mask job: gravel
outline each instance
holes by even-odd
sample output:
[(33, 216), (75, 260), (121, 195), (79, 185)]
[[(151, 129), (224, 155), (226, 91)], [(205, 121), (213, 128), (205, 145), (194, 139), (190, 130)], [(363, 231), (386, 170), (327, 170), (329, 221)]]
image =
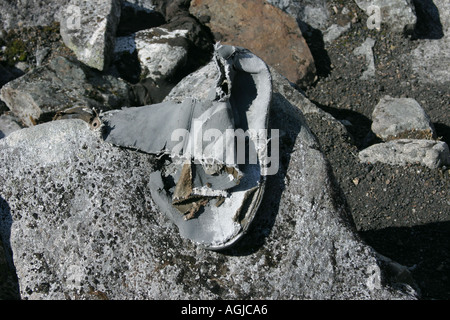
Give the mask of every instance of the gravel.
[[(312, 32), (308, 41), (316, 57), (316, 63), (320, 63), (318, 80), (314, 85), (304, 89), (306, 96), (318, 106), (346, 124), (346, 131), (314, 115), (307, 115), (311, 129), (317, 137), (328, 160), (338, 189), (354, 219), (355, 226), (363, 238), (380, 253), (408, 267), (421, 289), (423, 299), (450, 299), (450, 293), (450, 199), (450, 173), (447, 167), (431, 169), (418, 165), (397, 166), (378, 163), (374, 164), (362, 164), (358, 159), (358, 151), (380, 141), (371, 131), (371, 116), (374, 108), (384, 95), (415, 99), (430, 117), (439, 138), (449, 144), (450, 140), (450, 115), (449, 111), (450, 91), (448, 83), (424, 82), (412, 72), (412, 62), (406, 56), (420, 44), (420, 40), (412, 40), (400, 33), (389, 32), (382, 27), (381, 31), (367, 29), (365, 13), (350, 4), (346, 3), (351, 12), (352, 18), (357, 15), (350, 29), (333, 42), (323, 46), (317, 38), (317, 31)], [(360, 80), (361, 75), (367, 68), (365, 56), (354, 56), (353, 50), (360, 46), (368, 37), (376, 40), (373, 48), (375, 67), (375, 78), (371, 80)], [(342, 7), (337, 0), (333, 5), (340, 11)], [(337, 21), (343, 17), (337, 14), (331, 17)]]

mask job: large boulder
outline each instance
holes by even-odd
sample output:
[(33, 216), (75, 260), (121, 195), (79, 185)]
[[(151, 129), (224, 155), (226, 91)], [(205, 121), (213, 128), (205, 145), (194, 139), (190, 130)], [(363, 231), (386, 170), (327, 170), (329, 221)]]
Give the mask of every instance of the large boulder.
[(10, 30), (11, 29), (23, 27), (40, 26), (49, 25), (60, 20), (62, 11), (69, 2), (71, 0), (61, 0), (57, 1), (51, 0), (34, 0), (32, 1), (0, 1), (0, 29)]
[[(59, 120), (14, 132), (0, 142), (0, 196), (3, 200), (0, 215), (2, 240), (10, 245), (22, 298), (37, 299), (289, 299), (408, 299), (417, 297), (410, 285), (398, 283), (392, 272), (384, 268), (394, 265), (379, 255), (359, 238), (332, 188), (327, 163), (301, 112), (320, 112), (284, 78), (272, 70), (274, 89), (270, 115), (270, 128), (280, 129), (279, 172), (268, 177), (266, 196), (247, 235), (231, 249), (217, 252), (205, 250), (180, 237), (177, 230), (156, 207), (149, 190), (149, 176), (155, 169), (155, 158), (147, 154), (113, 146), (103, 141), (100, 130), (92, 130), (83, 120)], [(182, 81), (176, 97), (188, 96), (205, 88), (201, 85), (192, 90), (195, 84), (206, 84), (209, 65)]]
[(1, 88), (1, 98), (20, 121), (26, 126), (30, 126), (40, 122), (49, 120), (59, 111), (76, 106), (84, 106), (100, 110), (98, 111), (119, 108), (130, 104), (129, 93), (129, 85), (122, 80), (109, 75), (105, 75), (96, 70), (90, 68), (71, 58), (57, 57), (48, 64), (34, 69), (23, 76), (8, 83)]
[(60, 23), (60, 27), (61, 36), (64, 42), (75, 54), (79, 60), (89, 66), (102, 71), (108, 68), (111, 62), (113, 55), (116, 33), (120, 21), (121, 5), (121, 0), (98, 0), (84, 1), (72, 0), (62, 12)]
[(224, 44), (246, 47), (261, 58), (291, 81), (301, 86), (311, 84), (314, 79), (316, 70), (313, 57), (296, 21), (293, 17), (279, 9), (261, 0), (237, 1), (192, 0), (189, 11), (206, 24), (211, 29), (217, 40)]

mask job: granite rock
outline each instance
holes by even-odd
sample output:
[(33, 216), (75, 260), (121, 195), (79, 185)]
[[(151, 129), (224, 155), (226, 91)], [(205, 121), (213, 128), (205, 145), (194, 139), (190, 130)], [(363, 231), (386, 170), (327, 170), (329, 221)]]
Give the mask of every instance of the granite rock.
[(269, 65), (273, 66), (276, 70), (288, 78), (292, 82), (302, 86), (312, 83), (316, 71), (314, 61), (309, 48), (294, 18), (280, 9), (260, 0), (240, 1), (228, 1), (192, 0), (189, 11), (210, 28), (217, 40), (225, 44), (246, 47), (261, 58)]
[[(265, 198), (248, 234), (230, 250), (215, 252), (203, 249), (180, 237), (176, 229), (156, 207), (150, 196), (149, 175), (154, 169), (155, 158), (147, 154), (115, 147), (103, 141), (100, 131), (94, 131), (82, 120), (60, 120), (17, 131), (0, 141), (0, 195), (4, 202), (0, 214), (2, 240), (7, 239), (12, 251), (21, 294), (24, 299), (332, 299), (414, 299), (417, 293), (410, 286), (386, 277), (384, 266), (387, 262), (360, 239), (352, 226), (348, 213), (339, 205), (331, 184), (328, 165), (300, 110), (318, 111), (282, 76), (273, 73), (274, 88), (269, 127), (280, 129), (280, 171), (268, 180)], [(186, 92), (178, 91), (178, 97), (191, 95), (192, 87), (185, 83)], [(188, 82), (197, 77), (188, 77)]]
[(42, 26), (49, 25), (60, 20), (62, 9), (69, 3), (69, 0), (62, 0), (58, 1), (48, 0), (23, 0), (21, 1), (0, 1), (0, 29), (10, 30), (15, 28), (37, 26)]
[[(172, 32), (162, 27), (157, 27), (147, 30), (138, 31), (135, 35), (117, 38), (116, 47), (115, 52), (118, 60), (123, 60), (126, 55), (132, 55), (136, 53), (139, 61), (140, 69), (139, 78), (150, 78), (158, 80), (164, 77), (170, 77), (174, 75), (180, 67), (186, 64), (188, 53), (187, 48), (188, 46), (186, 37), (187, 30), (176, 30)], [(177, 44), (171, 45), (171, 42)]]
[(395, 98), (385, 95), (375, 107), (372, 114), (372, 124), (371, 129), (378, 137), (384, 140), (388, 140), (401, 138), (420, 139), (432, 139), (436, 137), (435, 130), (430, 118), (416, 100), (409, 98)]
[[(130, 35), (117, 38), (115, 49), (115, 63), (122, 75), (128, 78), (126, 74), (129, 70), (128, 66), (121, 67), (120, 64), (125, 60), (129, 60), (136, 55), (138, 62), (139, 72), (134, 74), (134, 82), (137, 78), (141, 79), (150, 78), (157, 82), (162, 79), (166, 80), (175, 78), (179, 81), (183, 77), (199, 67), (205, 60), (210, 58), (212, 47), (212, 41), (207, 41), (199, 46), (198, 45), (202, 36), (197, 29), (194, 24), (181, 24), (169, 23), (161, 26), (139, 31)], [(133, 76), (129, 79), (133, 82)]]
[(23, 76), (12, 81), (3, 86), (1, 90), (1, 98), (16, 117), (26, 126), (30, 126), (40, 122), (50, 120), (57, 111), (80, 105), (98, 109), (98, 111), (119, 108), (130, 104), (129, 93), (129, 85), (125, 82), (112, 76), (103, 74), (82, 64), (73, 58), (57, 57), (44, 66), (36, 68)]
[(60, 30), (61, 36), (66, 46), (73, 50), (79, 60), (89, 66), (102, 71), (108, 68), (111, 62), (114, 48), (116, 33), (120, 21), (121, 5), (121, 0), (94, 0), (90, 1), (82, 0), (72, 0), (62, 12), (60, 23)]
[(450, 72), (448, 67), (450, 64), (450, 2), (445, 0), (434, 0), (433, 2), (429, 1), (416, 1), (423, 6), (420, 26), (423, 26), (416, 36), (419, 44), (410, 54), (406, 54), (404, 59), (408, 59), (411, 63), (414, 74), (422, 81), (429, 83), (435, 82), (444, 84), (450, 82)]

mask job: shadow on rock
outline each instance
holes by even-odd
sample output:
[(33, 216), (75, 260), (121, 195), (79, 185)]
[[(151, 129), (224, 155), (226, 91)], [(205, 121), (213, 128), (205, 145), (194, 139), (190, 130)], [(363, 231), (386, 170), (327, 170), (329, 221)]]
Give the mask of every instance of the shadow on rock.
[(450, 145), (450, 127), (445, 124), (441, 123), (433, 123), (434, 126), (436, 131), (437, 136), (443, 141)]
[(444, 36), (443, 27), (440, 18), (439, 10), (433, 2), (432, 0), (413, 0), (417, 18), (417, 22), (412, 34), (411, 39), (415, 40), (420, 39), (440, 39)]
[(383, 229), (360, 232), (362, 238), (378, 252), (383, 255), (394, 259), (399, 263), (408, 267), (421, 290), (423, 299), (441, 299), (446, 300), (450, 298), (450, 279), (448, 276), (450, 273), (450, 246), (448, 239), (450, 236), (450, 222), (447, 221), (411, 227), (392, 227)]
[(122, 36), (131, 34), (140, 30), (148, 29), (159, 26), (166, 23), (164, 16), (159, 12), (154, 10), (150, 10), (136, 4), (131, 3), (127, 1), (122, 1), (121, 14), (117, 32), (117, 36)]
[[(269, 117), (269, 130), (282, 128), (286, 130), (286, 123), (282, 122), (284, 117), (289, 117), (293, 125), (287, 130), (285, 135), (280, 136), (279, 153), (279, 169), (277, 174), (267, 176), (266, 189), (263, 199), (253, 222), (244, 238), (231, 248), (220, 252), (227, 255), (242, 256), (251, 254), (259, 250), (272, 230), (278, 213), (282, 195), (286, 187), (284, 182), (291, 158), (291, 154), (294, 148), (296, 139), (305, 121), (297, 111), (295, 106), (291, 105), (288, 100), (279, 93), (274, 93)], [(286, 106), (291, 110), (281, 110), (275, 106)], [(280, 114), (281, 111), (286, 114)]]
[(0, 196), (0, 300), (13, 300), (20, 299), (20, 294), (18, 280), (15, 267), (13, 261), (13, 255), (10, 242), (10, 238), (12, 219), (8, 203)]

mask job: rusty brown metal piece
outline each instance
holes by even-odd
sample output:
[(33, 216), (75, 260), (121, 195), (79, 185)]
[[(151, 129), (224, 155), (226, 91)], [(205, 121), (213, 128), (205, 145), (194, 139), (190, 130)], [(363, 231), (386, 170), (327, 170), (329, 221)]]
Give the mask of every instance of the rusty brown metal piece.
[(98, 129), (101, 125), (101, 121), (99, 117), (98, 112), (94, 109), (82, 106), (78, 106), (60, 111), (59, 110), (53, 118), (53, 120), (72, 119), (80, 119), (88, 123), (92, 130)]

